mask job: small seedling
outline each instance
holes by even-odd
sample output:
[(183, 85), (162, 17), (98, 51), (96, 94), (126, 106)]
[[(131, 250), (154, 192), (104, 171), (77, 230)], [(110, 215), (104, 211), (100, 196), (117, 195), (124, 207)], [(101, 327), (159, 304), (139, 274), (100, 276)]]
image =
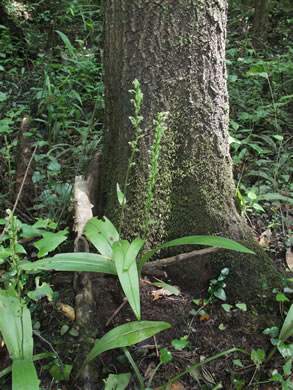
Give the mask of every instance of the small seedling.
[(210, 295), (210, 302), (213, 303), (218, 299), (223, 300), (221, 301), (226, 301), (227, 297), (224, 289), (226, 285), (224, 281), (227, 276), (229, 273), (229, 268), (223, 268), (220, 274), (217, 279), (214, 279), (210, 281), (210, 285), (208, 291)]

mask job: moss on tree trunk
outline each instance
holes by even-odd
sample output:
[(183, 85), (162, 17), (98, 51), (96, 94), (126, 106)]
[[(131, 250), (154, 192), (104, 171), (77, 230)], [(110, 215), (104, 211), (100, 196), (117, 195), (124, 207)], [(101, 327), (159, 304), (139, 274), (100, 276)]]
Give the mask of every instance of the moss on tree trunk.
[[(247, 240), (250, 247), (255, 245), (250, 231), (236, 210), (234, 199), (235, 194), (228, 140), (228, 96), (226, 84), (225, 47), (226, 17), (226, 1), (180, 0), (151, 1), (145, 0), (114, 0), (105, 4), (105, 124), (105, 143), (102, 159), (102, 170), (100, 184), (97, 190), (96, 209), (100, 216), (105, 215), (117, 225), (120, 213), (116, 192), (116, 182), (123, 186), (130, 151), (129, 144), (135, 137), (129, 118), (133, 113), (128, 90), (132, 88), (132, 82), (136, 77), (140, 82), (144, 96), (142, 114), (144, 118), (142, 124), (145, 134), (141, 141), (132, 172), (128, 194), (123, 235), (129, 239), (142, 234), (145, 217), (146, 190), (150, 157), (148, 152), (152, 143), (154, 127), (153, 120), (158, 112), (169, 111), (168, 129), (164, 136), (160, 158), (160, 166), (151, 213), (151, 219), (158, 222), (149, 226), (148, 244), (151, 248), (165, 241), (187, 235), (210, 234), (219, 234), (242, 241)], [(230, 258), (232, 274), (238, 278), (230, 280), (238, 285), (231, 288), (235, 290), (246, 280), (245, 287), (238, 295), (255, 294), (256, 279), (268, 284), (277, 277), (277, 272), (268, 259), (260, 252), (249, 260), (249, 266), (240, 260), (239, 253), (225, 253), (225, 258), (214, 256), (208, 264), (209, 270), (217, 271), (221, 264), (228, 266), (226, 259)], [(197, 269), (191, 262), (187, 277), (191, 281), (198, 279)], [(179, 279), (182, 269), (180, 265), (175, 272)]]

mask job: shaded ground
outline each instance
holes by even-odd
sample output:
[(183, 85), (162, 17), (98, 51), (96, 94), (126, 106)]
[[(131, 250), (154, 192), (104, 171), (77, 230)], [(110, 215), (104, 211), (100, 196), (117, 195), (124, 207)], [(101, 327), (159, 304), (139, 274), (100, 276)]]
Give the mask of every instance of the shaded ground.
[[(267, 354), (271, 347), (269, 337), (262, 334), (263, 329), (280, 324), (267, 322), (269, 318), (278, 318), (278, 306), (272, 308), (263, 303), (263, 312), (259, 313), (247, 303), (247, 312), (243, 311), (235, 307), (228, 313), (221, 307), (221, 300), (204, 308), (209, 315), (201, 317), (197, 312), (200, 308), (193, 303), (193, 299), (208, 297), (207, 288), (195, 286), (193, 291), (182, 291), (179, 296), (162, 296), (155, 292), (158, 288), (149, 284), (155, 279), (144, 277), (141, 282), (142, 319), (164, 321), (170, 322), (173, 327), (129, 349), (145, 381), (149, 378), (159, 361), (159, 351), (166, 347), (172, 354), (174, 359), (160, 367), (151, 384), (152, 389), (158, 389), (169, 380), (184, 371), (193, 364), (234, 347), (240, 348), (250, 352), (262, 348)], [(259, 383), (268, 379), (273, 368), (281, 369), (283, 361), (277, 354), (266, 368), (258, 372), (249, 355), (236, 352), (212, 361), (205, 365), (203, 370), (193, 370), (191, 374), (186, 374), (174, 383), (170, 389), (214, 389), (216, 384), (221, 383), (223, 389), (261, 389), (265, 390), (282, 388), (277, 384)], [(71, 364), (79, 358), (80, 348), (74, 323), (67, 318), (56, 304), (44, 303), (38, 315), (42, 336), (49, 341), (59, 354), (64, 364)], [(124, 305), (108, 326), (106, 323), (124, 300), (117, 279), (110, 277), (97, 277), (93, 274), (93, 284), (96, 303), (96, 337), (99, 338), (112, 328), (135, 319), (128, 304)], [(105, 385), (103, 381), (111, 373), (133, 372), (121, 349), (104, 352), (96, 361), (100, 381), (95, 389), (103, 389)], [(74, 306), (74, 294), (70, 274), (57, 274), (51, 279), (55, 289), (60, 291), (59, 301)], [(44, 362), (36, 364), (41, 373), (42, 385), (47, 389), (71, 389), (67, 383), (57, 386), (48, 374)], [(188, 335), (188, 346), (181, 351), (175, 350), (170, 342)], [(140, 389), (136, 376), (133, 374), (127, 389)], [(36, 338), (38, 352), (49, 350), (48, 345)], [(61, 337), (60, 331), (64, 324), (69, 326), (68, 332)], [(80, 387), (74, 385), (74, 389), (81, 389), (84, 384), (80, 383)]]

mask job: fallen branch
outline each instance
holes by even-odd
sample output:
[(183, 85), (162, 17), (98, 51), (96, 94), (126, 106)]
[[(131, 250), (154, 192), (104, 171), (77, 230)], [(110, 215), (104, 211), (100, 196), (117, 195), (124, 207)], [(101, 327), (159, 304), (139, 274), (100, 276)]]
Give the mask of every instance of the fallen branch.
[(180, 254), (170, 257), (158, 260), (147, 262), (143, 267), (142, 273), (146, 272), (151, 269), (154, 268), (162, 268), (167, 266), (173, 263), (178, 262), (184, 261), (192, 258), (195, 257), (201, 256), (212, 253), (216, 252), (221, 249), (217, 247), (209, 247), (211, 248), (206, 248), (199, 250), (195, 250), (191, 252)]

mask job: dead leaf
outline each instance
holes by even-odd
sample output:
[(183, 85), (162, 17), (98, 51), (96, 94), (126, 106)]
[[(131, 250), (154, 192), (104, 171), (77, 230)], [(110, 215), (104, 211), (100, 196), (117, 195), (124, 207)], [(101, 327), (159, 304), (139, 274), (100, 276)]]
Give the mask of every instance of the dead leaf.
[[(166, 387), (166, 390), (186, 390), (184, 386), (178, 381), (176, 381)], [(160, 390), (161, 388), (161, 386), (157, 387), (153, 390)]]
[(151, 291), (151, 295), (156, 296), (167, 296), (174, 295), (174, 294), (167, 290), (163, 288), (160, 289)]
[(213, 376), (210, 372), (206, 367), (202, 366), (201, 369), (202, 375), (205, 381), (212, 384), (216, 384), (215, 380)]
[(291, 272), (292, 270), (293, 272), (293, 253), (290, 247), (286, 252), (286, 261), (287, 265)]
[(61, 309), (64, 315), (68, 318), (73, 321), (75, 320), (75, 312), (74, 308), (73, 308), (69, 305), (61, 303), (60, 306)]
[(260, 236), (258, 240), (260, 246), (261, 246), (265, 248), (269, 247), (269, 245), (271, 241), (272, 234), (271, 229), (266, 229)]
[(210, 318), (210, 315), (209, 314), (205, 314), (201, 316), (200, 317), (200, 321), (203, 321)]
[(151, 361), (148, 366), (144, 374), (145, 379), (149, 379), (151, 376), (156, 366), (154, 362), (152, 361)]

